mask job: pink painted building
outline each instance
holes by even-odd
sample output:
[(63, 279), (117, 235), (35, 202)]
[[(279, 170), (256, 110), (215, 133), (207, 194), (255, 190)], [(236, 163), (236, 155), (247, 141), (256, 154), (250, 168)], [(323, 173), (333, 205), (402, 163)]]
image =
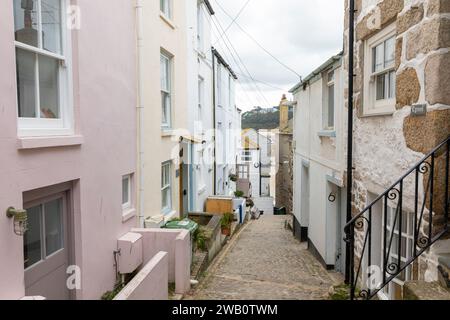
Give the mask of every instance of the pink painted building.
[[(137, 225), (135, 193), (137, 105), (135, 12), (133, 1), (125, 0), (24, 0), (2, 0), (0, 15), (0, 279), (0, 299), (19, 299), (25, 296), (42, 296), (52, 299), (99, 299), (105, 291), (112, 290), (116, 281), (115, 254), (118, 238)], [(20, 236), (19, 215), (11, 218), (5, 214), (9, 207), (28, 210), (28, 232)], [(78, 266), (81, 278), (69, 277), (73, 286), (81, 285), (78, 290), (69, 290), (66, 284), (67, 277), (77, 275)]]

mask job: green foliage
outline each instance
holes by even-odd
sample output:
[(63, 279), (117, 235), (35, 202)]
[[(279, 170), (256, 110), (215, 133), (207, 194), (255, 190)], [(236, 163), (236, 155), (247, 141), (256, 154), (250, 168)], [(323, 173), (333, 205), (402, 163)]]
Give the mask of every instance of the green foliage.
[[(279, 127), (280, 119), (280, 114), (279, 110), (275, 109), (269, 110), (257, 107), (252, 110), (244, 113), (242, 117), (242, 129), (253, 129), (257, 130), (264, 129), (275, 129)], [(294, 113), (290, 112), (289, 119), (291, 119)]]
[[(333, 287), (330, 293), (330, 299), (333, 300), (350, 300), (350, 289), (349, 285), (345, 284), (339, 284), (341, 285), (333, 286)], [(361, 290), (357, 289), (355, 291), (355, 295), (358, 296), (360, 291)]]
[(234, 193), (235, 197), (240, 198), (244, 196), (244, 192), (239, 190), (238, 190)]
[(108, 291), (106, 292), (102, 295), (101, 300), (113, 300), (120, 292), (124, 287), (124, 285), (122, 284), (118, 284), (113, 291)]
[(194, 244), (196, 248), (203, 252), (207, 251), (207, 244), (208, 240), (212, 237), (211, 232), (208, 232), (204, 226), (200, 226), (194, 233), (193, 238)]
[(229, 228), (234, 219), (234, 214), (232, 213), (224, 213), (221, 219), (221, 226), (224, 228)]

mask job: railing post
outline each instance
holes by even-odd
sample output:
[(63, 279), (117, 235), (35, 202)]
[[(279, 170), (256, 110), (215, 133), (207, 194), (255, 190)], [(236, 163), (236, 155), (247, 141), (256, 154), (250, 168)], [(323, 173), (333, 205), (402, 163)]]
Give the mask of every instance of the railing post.
[[(351, 204), (352, 200), (353, 172), (353, 103), (353, 88), (354, 68), (353, 64), (354, 60), (354, 23), (355, 5), (354, 0), (349, 0), (349, 43), (348, 52), (349, 60), (348, 81), (349, 79), (348, 88), (348, 125), (347, 158), (347, 183), (346, 216), (346, 222), (348, 223), (352, 220)], [(345, 283), (353, 287), (352, 275), (354, 271), (354, 261), (353, 257), (354, 253), (354, 233), (353, 226), (350, 227), (348, 236), (349, 238), (346, 247), (346, 262)]]

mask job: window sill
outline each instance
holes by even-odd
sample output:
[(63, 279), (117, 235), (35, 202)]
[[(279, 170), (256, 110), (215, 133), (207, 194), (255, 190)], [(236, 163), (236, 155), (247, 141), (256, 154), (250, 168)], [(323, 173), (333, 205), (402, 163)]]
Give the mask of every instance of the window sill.
[(322, 130), (324, 131), (319, 131), (318, 134), (319, 137), (330, 137), (335, 138), (336, 136), (336, 131), (332, 130)]
[(175, 29), (176, 29), (176, 28), (171, 18), (167, 17), (162, 11), (160, 14), (160, 17), (170, 28)]
[(394, 111), (365, 111), (358, 117), (363, 118), (377, 117), (382, 116), (392, 116), (394, 113)]
[(173, 130), (169, 128), (162, 128), (161, 131), (161, 136), (164, 137), (172, 137), (173, 135)]
[(166, 213), (163, 213), (164, 217), (164, 222), (166, 222), (166, 223), (170, 221), (175, 217), (176, 217), (177, 213), (176, 210), (172, 210), (174, 211), (170, 211)]
[(83, 144), (84, 140), (83, 136), (79, 135), (75, 135), (73, 136), (65, 136), (43, 137), (28, 137), (18, 138), (18, 149), (21, 150), (47, 148), (65, 147), (72, 146), (78, 146)]
[(136, 209), (132, 208), (124, 211), (122, 215), (122, 222), (124, 223), (130, 220), (135, 217), (136, 217)]

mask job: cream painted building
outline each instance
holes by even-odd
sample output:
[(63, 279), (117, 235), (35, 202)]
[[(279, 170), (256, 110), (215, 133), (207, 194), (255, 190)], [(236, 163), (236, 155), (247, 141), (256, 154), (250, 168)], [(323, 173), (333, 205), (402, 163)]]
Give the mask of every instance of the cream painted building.
[(189, 135), (185, 134), (188, 127), (187, 103), (188, 97), (186, 82), (187, 76), (186, 1), (160, 0), (162, 1), (136, 1), (142, 8), (137, 27), (139, 64), (137, 67), (139, 72), (139, 108), (140, 122), (139, 139), (140, 153), (138, 178), (139, 192), (139, 213), (141, 226), (144, 219), (153, 216), (164, 215), (166, 220), (183, 212), (186, 203), (183, 199), (183, 192), (189, 180), (189, 173), (181, 163), (191, 157)]

